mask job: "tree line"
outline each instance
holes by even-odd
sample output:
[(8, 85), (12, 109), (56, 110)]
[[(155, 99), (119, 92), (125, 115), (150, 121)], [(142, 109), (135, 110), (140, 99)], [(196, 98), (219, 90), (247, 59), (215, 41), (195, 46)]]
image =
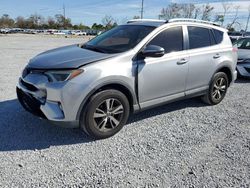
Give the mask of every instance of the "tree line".
[(111, 28), (117, 25), (115, 19), (111, 16), (106, 15), (102, 20), (102, 24), (95, 23), (90, 27), (83, 24), (82, 23), (78, 24), (72, 24), (71, 19), (65, 17), (61, 14), (57, 14), (53, 17), (49, 16), (50, 17), (45, 18), (41, 15), (37, 14), (33, 14), (26, 18), (19, 16), (15, 19), (11, 18), (8, 14), (3, 14), (0, 18), (0, 28), (16, 28), (37, 29), (69, 29), (80, 30), (89, 29), (102, 30), (106, 30)]
[[(184, 18), (188, 18), (199, 19), (209, 21), (214, 21), (220, 23), (220, 25), (226, 28), (230, 31), (234, 31), (236, 27), (241, 29), (247, 31), (248, 27), (248, 23), (250, 20), (250, 5), (248, 9), (249, 11), (247, 17), (247, 21), (245, 29), (239, 19), (239, 9), (240, 7), (229, 2), (224, 1), (222, 4), (222, 11), (216, 14), (214, 11), (214, 7), (208, 3), (201, 5), (196, 5), (192, 3), (182, 4), (184, 3), (171, 3), (166, 7), (161, 10), (159, 15), (159, 19)], [(33, 14), (26, 18), (20, 16), (14, 19), (7, 14), (3, 14), (0, 18), (0, 28), (11, 28), (15, 27), (19, 28), (36, 29), (70, 29), (81, 30), (88, 29), (103, 30), (107, 30), (117, 25), (117, 21), (113, 17), (108, 15), (104, 16), (102, 20), (102, 24), (98, 23), (95, 23), (90, 27), (83, 24), (72, 24), (71, 19), (65, 17), (61, 14), (57, 14), (53, 17), (49, 16), (50, 17), (45, 18), (41, 15), (37, 14)], [(141, 16), (134, 16), (134, 19), (139, 19)], [(227, 22), (224, 21), (227, 20)]]
[[(212, 21), (217, 22), (222, 26), (226, 28), (230, 31), (234, 31), (236, 26), (237, 27), (246, 31), (247, 31), (248, 27), (248, 23), (250, 19), (250, 5), (248, 9), (249, 11), (246, 26), (244, 29), (242, 23), (238, 20), (240, 19), (239, 14), (239, 10), (240, 6), (236, 5), (233, 5), (232, 3), (224, 1), (221, 5), (222, 5), (222, 12), (218, 13), (214, 13), (214, 7), (209, 4), (209, 3), (201, 5), (198, 6), (192, 3), (185, 4), (173, 3), (169, 4), (166, 8), (162, 8), (161, 13), (160, 11), (159, 18), (161, 19), (182, 18), (188, 18), (199, 19), (207, 21)], [(228, 23), (225, 23), (226, 18)], [(232, 16), (228, 19), (230, 17), (227, 16)]]

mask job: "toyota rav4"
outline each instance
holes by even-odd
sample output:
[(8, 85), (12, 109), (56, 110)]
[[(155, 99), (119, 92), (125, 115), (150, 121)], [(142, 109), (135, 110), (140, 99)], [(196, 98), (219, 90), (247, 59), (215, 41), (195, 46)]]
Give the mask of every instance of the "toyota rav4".
[(99, 139), (110, 137), (119, 131), (126, 122), (130, 114), (136, 112), (181, 99), (199, 96), (208, 104), (215, 105), (221, 102), (225, 96), (228, 88), (236, 78), (236, 71), (237, 53), (231, 42), (226, 30), (210, 22), (188, 19), (173, 19), (168, 21), (154, 20), (131, 20), (126, 24), (118, 26), (98, 36), (86, 43), (57, 48), (40, 54), (30, 60), (24, 70), (17, 86), (17, 95), (20, 102), (25, 109), (34, 114), (52, 121), (71, 127), (79, 127), (91, 136)]

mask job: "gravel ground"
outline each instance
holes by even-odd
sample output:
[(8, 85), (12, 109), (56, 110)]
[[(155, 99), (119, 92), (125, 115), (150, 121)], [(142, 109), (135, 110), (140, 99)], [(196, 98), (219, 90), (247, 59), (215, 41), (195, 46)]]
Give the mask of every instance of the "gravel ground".
[(48, 37), (32, 35), (9, 35), (0, 37), (0, 69), (3, 73), (0, 77), (0, 187), (250, 187), (250, 80), (239, 80), (230, 88), (226, 97), (222, 103), (216, 106), (206, 106), (198, 99), (192, 99), (174, 103), (143, 112), (131, 117), (130, 122), (114, 137), (104, 140), (92, 141), (77, 129), (64, 129), (53, 125), (44, 120), (39, 119), (24, 111), (16, 100), (15, 86), (22, 69), (31, 57), (45, 50), (60, 46), (76, 43), (80, 43), (83, 39), (79, 38)]

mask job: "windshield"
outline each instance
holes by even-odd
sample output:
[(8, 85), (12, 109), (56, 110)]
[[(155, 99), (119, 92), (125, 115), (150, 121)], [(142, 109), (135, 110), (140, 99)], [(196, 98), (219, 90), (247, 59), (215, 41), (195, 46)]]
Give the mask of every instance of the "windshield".
[(86, 43), (83, 47), (83, 48), (104, 53), (117, 53), (124, 52), (135, 47), (142, 39), (146, 37), (149, 33), (155, 29), (156, 28), (151, 26), (135, 25), (122, 25), (114, 28), (98, 36)]
[(237, 41), (236, 41), (235, 45), (236, 44), (239, 49), (250, 49), (250, 38), (243, 38), (241, 39), (240, 39)]

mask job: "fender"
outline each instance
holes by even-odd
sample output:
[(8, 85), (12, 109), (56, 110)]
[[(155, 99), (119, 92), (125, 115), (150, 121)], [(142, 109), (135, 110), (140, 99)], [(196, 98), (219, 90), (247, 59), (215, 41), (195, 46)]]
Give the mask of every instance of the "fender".
[[(217, 72), (220, 72), (218, 71), (224, 68), (228, 69), (230, 72), (230, 77), (232, 78), (228, 78), (230, 82), (229, 84), (229, 86), (232, 81), (233, 76), (233, 72), (231, 68), (227, 65), (225, 64), (227, 63), (224, 63), (218, 67), (217, 68), (213, 75), (214, 76)], [(214, 77), (212, 77), (210, 81), (210, 84), (211, 82), (213, 78)]]
[(81, 104), (78, 110), (76, 118), (78, 119), (76, 120), (80, 120), (80, 117), (82, 110), (86, 105), (91, 96), (97, 92), (100, 89), (106, 86), (113, 85), (119, 85), (125, 88), (129, 91), (131, 96), (132, 96), (132, 100), (133, 104), (132, 108), (134, 112), (140, 111), (140, 107), (135, 94), (132, 88), (126, 83), (120, 80), (110, 80), (106, 82), (104, 82), (102, 83), (93, 88), (84, 99)]

